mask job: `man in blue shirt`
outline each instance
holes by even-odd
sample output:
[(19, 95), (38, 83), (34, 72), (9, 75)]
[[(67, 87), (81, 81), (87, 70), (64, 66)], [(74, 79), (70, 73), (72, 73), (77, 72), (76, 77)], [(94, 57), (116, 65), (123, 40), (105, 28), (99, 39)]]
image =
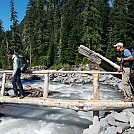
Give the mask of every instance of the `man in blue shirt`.
[(117, 61), (119, 62), (123, 62), (120, 64), (123, 64), (124, 67), (130, 67), (131, 65), (131, 61), (133, 61), (133, 57), (130, 51), (129, 50), (124, 48), (123, 43), (118, 43), (115, 45), (113, 46), (117, 48), (115, 49), (120, 52), (120, 57), (117, 57)]
[(120, 70), (117, 71), (123, 71), (122, 78), (122, 87), (124, 94), (124, 95), (126, 98), (130, 97), (128, 98), (133, 99), (133, 96), (130, 85), (130, 76), (129, 78), (130, 74), (130, 71), (131, 61), (133, 61), (133, 57), (131, 53), (128, 49), (124, 48), (123, 43), (120, 42), (115, 45), (114, 46), (119, 53), (120, 51), (120, 55), (121, 56), (117, 57), (117, 61), (120, 62), (120, 66), (121, 66)]
[(12, 78), (12, 82), (14, 93), (15, 94), (11, 97), (18, 97), (17, 85), (18, 85), (20, 94), (20, 99), (24, 98), (25, 97), (23, 88), (20, 77), (21, 77), (21, 72), (20, 68), (19, 61), (18, 57), (11, 51), (10, 50), (7, 54), (8, 58), (13, 60), (13, 72), (11, 78)]

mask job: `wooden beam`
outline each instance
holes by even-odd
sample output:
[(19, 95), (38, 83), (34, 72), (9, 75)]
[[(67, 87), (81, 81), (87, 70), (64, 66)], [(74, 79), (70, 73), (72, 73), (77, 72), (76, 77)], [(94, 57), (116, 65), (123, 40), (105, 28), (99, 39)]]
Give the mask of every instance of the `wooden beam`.
[[(98, 75), (97, 73), (92, 75), (93, 77), (93, 99), (95, 100), (99, 100), (99, 74)], [(93, 116), (98, 116), (99, 118), (99, 111), (93, 111)]]
[(5, 88), (6, 77), (6, 73), (3, 73), (2, 83), (1, 90), (1, 94), (3, 97)]
[(47, 74), (49, 73), (45, 74), (44, 85), (43, 97), (46, 98), (48, 97), (48, 91), (49, 79), (49, 74)]
[(100, 64), (101, 64), (102, 60), (104, 60), (104, 61), (112, 66), (118, 70), (119, 68), (120, 70), (120, 66), (114, 63), (108, 59), (104, 57), (100, 54), (95, 52), (92, 50), (91, 50), (88, 48), (82, 45), (81, 44), (78, 48), (79, 53), (87, 57), (88, 57), (89, 60), (95, 63)]
[(93, 99), (95, 100), (99, 100), (99, 76), (100, 75), (96, 74), (91, 75), (93, 76)]
[(2, 103), (17, 104), (21, 104), (36, 105), (52, 107), (59, 107), (69, 109), (84, 111), (91, 111), (96, 110), (94, 111), (103, 110), (108, 110), (121, 109), (130, 108), (134, 107), (134, 102), (126, 102), (118, 100), (67, 100), (59, 99), (45, 98), (47, 99), (41, 98), (34, 98), (26, 97), (22, 99), (16, 98), (12, 98), (4, 96), (5, 97), (0, 97), (0, 102)]
[[(58, 73), (56, 74), (61, 73), (63, 73), (68, 74), (66, 73), (71, 74), (71, 73), (74, 74), (95, 74), (93, 73), (102, 74), (122, 74), (122, 72), (115, 72), (101, 71), (95, 71), (97, 70), (89, 71), (63, 71), (49, 70), (41, 70), (39, 71), (31, 71), (30, 75), (31, 74), (46, 74), (50, 73), (48, 74), (53, 73)], [(2, 70), (4, 71), (0, 71), (0, 73), (12, 74), (13, 71), (11, 70)], [(27, 74), (29, 74), (28, 72)]]

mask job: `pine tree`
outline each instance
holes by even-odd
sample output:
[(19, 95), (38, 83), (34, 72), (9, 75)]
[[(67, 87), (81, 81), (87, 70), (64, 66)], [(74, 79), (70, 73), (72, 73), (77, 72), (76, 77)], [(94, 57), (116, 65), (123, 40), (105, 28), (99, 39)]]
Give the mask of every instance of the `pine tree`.
[(6, 32), (5, 34), (3, 26), (3, 22), (4, 21), (0, 20), (0, 68), (5, 69), (6, 68), (8, 64), (7, 65), (7, 60), (6, 53), (8, 49), (8, 42), (6, 36)]
[(114, 0), (111, 8), (110, 15), (110, 19), (109, 34), (108, 36), (109, 40), (108, 47), (107, 46), (106, 56), (110, 59), (114, 61), (116, 61), (116, 55), (117, 53), (114, 47), (113, 47), (116, 43), (121, 42), (125, 44), (126, 44), (126, 19), (127, 11), (126, 13), (127, 1), (125, 0)]
[(4, 51), (3, 46), (3, 42), (2, 44), (3, 38), (3, 32), (4, 34), (2, 23), (3, 23), (1, 19), (0, 21), (0, 58), (1, 56), (0, 61), (0, 68), (2, 68), (3, 60), (3, 49)]
[(113, 5), (111, 15), (112, 32), (112, 45), (113, 45), (119, 42), (124, 42), (122, 43), (126, 44), (126, 18), (127, 14), (126, 10), (127, 6), (127, 1), (125, 0), (115, 0), (113, 3)]
[(110, 27), (110, 20), (109, 13), (110, 15), (110, 10), (109, 3), (108, 5), (109, 0), (101, 0), (100, 3), (100, 9), (101, 23), (102, 30), (101, 35), (101, 41), (103, 52), (101, 53), (105, 56), (107, 56), (107, 52), (106, 54), (107, 51), (107, 48), (109, 44), (109, 36), (108, 38)]
[(127, 5), (127, 7), (126, 11), (127, 9), (126, 23), (126, 45), (132, 45), (133, 44), (134, 46), (134, 0), (128, 0)]
[(72, 0), (67, 0), (66, 2), (65, 0), (61, 10), (62, 18), (62, 38), (61, 55), (61, 62), (64, 64), (68, 63), (69, 64), (75, 64), (76, 61), (75, 60), (77, 56), (78, 51), (78, 47), (81, 43), (81, 28), (82, 30), (81, 21), (81, 12), (82, 12), (80, 8), (81, 8), (80, 3), (83, 1), (78, 0), (70, 1)]
[(101, 36), (102, 30), (101, 23), (102, 25), (100, 10), (100, 2), (97, 0), (98, 1), (91, 0), (89, 1), (87, 1), (85, 9), (83, 12), (83, 19), (84, 17), (83, 26), (83, 37), (82, 39), (84, 44), (86, 44), (86, 46), (93, 50), (100, 52), (102, 52)]
[(10, 26), (12, 34), (12, 39), (11, 46), (14, 51), (17, 52), (21, 49), (20, 46), (20, 38), (18, 28), (19, 24), (17, 23), (19, 22), (18, 19), (17, 13), (18, 14), (15, 10), (14, 5), (14, 1), (12, 0), (10, 2), (10, 8), (11, 16), (10, 20), (12, 23), (12, 25)]

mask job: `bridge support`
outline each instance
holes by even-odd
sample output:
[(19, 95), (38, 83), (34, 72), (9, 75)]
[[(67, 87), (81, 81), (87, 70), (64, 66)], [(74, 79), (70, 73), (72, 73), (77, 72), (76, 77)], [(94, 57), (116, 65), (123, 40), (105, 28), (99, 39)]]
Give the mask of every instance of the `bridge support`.
[(1, 91), (1, 95), (4, 96), (5, 85), (6, 79), (6, 73), (3, 73), (2, 84)]
[(48, 97), (48, 91), (49, 79), (49, 73), (46, 73), (45, 75), (44, 84), (44, 88), (43, 97), (46, 98)]
[[(93, 73), (95, 74), (92, 74), (93, 78), (93, 99), (95, 100), (99, 100), (99, 74), (95, 73), (97, 74)], [(99, 118), (99, 111), (93, 111), (93, 116), (98, 116)]]

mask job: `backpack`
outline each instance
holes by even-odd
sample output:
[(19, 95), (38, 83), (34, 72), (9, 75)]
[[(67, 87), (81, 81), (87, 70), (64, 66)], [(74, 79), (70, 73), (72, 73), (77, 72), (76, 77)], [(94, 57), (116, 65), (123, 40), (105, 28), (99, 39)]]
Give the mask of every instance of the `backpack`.
[(134, 45), (131, 45), (126, 48), (131, 52), (131, 53), (133, 57), (133, 60), (131, 65), (131, 69), (134, 70)]
[(20, 68), (22, 73), (25, 73), (27, 71), (28, 65), (27, 60), (24, 58), (26, 57), (24, 57), (20, 55), (18, 56)]

